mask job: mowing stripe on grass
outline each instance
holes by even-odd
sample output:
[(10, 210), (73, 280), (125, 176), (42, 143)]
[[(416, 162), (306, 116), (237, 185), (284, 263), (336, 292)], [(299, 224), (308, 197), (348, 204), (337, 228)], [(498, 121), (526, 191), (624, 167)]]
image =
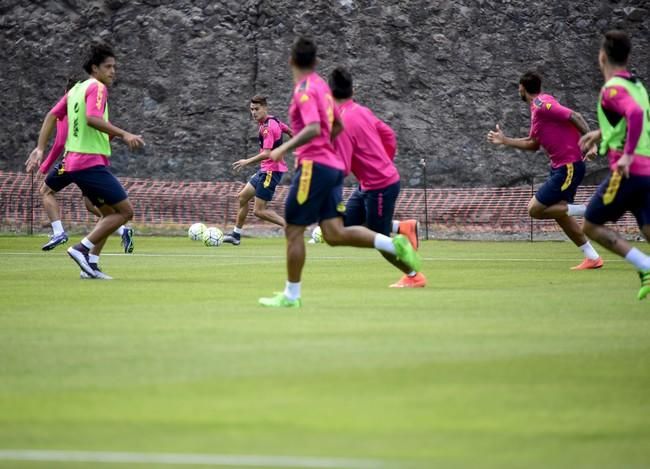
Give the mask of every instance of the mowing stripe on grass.
[[(114, 256), (128, 258), (149, 257), (190, 258), (198, 258), (213, 257), (216, 259), (258, 259), (283, 260), (287, 257), (283, 255), (216, 255), (212, 256), (204, 254), (176, 253), (147, 253), (131, 254), (127, 255), (119, 253), (107, 253), (102, 255), (103, 257), (110, 256)], [(538, 262), (542, 263), (559, 262), (577, 262), (581, 259), (575, 257), (569, 258), (470, 258), (444, 257), (422, 257), (422, 261), (457, 262)], [(316, 256), (309, 254), (309, 261), (317, 260), (356, 261), (361, 259), (368, 260), (375, 260), (385, 262), (380, 258), (376, 258), (353, 256)], [(39, 256), (44, 254), (36, 252), (1, 252), (0, 258), (5, 255), (10, 256)], [(613, 263), (624, 262), (624, 259), (608, 259), (606, 263)]]
[(281, 467), (285, 468), (362, 469), (386, 468), (386, 464), (379, 461), (350, 459), (281, 456), (194, 454), (106, 452), (38, 450), (0, 450), (0, 460), (19, 461), (64, 462), (77, 462), (127, 464), (199, 465), (250, 467)]

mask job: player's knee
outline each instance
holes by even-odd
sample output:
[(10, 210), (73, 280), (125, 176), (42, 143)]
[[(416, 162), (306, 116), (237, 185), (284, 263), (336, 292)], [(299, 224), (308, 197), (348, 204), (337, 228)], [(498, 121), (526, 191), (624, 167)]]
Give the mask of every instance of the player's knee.
[(543, 210), (544, 212), (544, 207), (536, 204), (533, 202), (531, 202), (528, 207), (528, 212), (529, 216), (533, 218), (538, 219), (542, 218)]
[(44, 197), (53, 195), (55, 193), (50, 187), (43, 183), (40, 188), (40, 192), (41, 196), (45, 196)]
[(264, 218), (266, 213), (266, 210), (261, 208), (255, 207), (254, 206), (253, 212), (254, 216), (258, 217), (259, 218)]
[(344, 239), (342, 231), (331, 227), (322, 230), (323, 239), (328, 245), (333, 246), (337, 246), (343, 244)]

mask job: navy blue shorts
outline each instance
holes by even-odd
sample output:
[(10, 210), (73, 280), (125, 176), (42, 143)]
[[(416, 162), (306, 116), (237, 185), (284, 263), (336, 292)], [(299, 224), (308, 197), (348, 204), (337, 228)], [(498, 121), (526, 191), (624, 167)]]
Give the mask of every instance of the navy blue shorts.
[(618, 173), (610, 173), (606, 180), (599, 186), (589, 203), (585, 215), (585, 219), (594, 224), (601, 225), (607, 222), (617, 222), (627, 210), (635, 216), (639, 228), (650, 224), (650, 176), (636, 176), (632, 175), (628, 178), (621, 177)]
[(344, 176), (342, 171), (310, 161), (303, 161), (293, 178), (285, 204), (285, 219), (288, 224), (306, 226), (319, 221), (342, 216), (345, 209), (342, 199), (343, 184)]
[(72, 179), (69, 173), (64, 170), (64, 165), (62, 161), (53, 167), (48, 174), (45, 180), (45, 184), (52, 190), (55, 192), (58, 192), (66, 187), (72, 183), (73, 183)]
[(255, 197), (259, 198), (268, 202), (272, 200), (276, 187), (281, 180), (284, 173), (276, 171), (267, 171), (259, 170), (256, 174), (252, 176), (249, 182), (256, 190)]
[(82, 170), (68, 173), (75, 184), (80, 188), (82, 192), (95, 206), (100, 207), (104, 205), (114, 205), (128, 198), (126, 191), (121, 184), (110, 171), (106, 166), (96, 166)]
[(581, 161), (578, 162), (572, 163), (550, 170), (550, 177), (538, 190), (534, 197), (541, 203), (546, 206), (550, 206), (562, 201), (569, 203), (573, 203), (577, 189), (584, 177), (585, 173), (585, 163)]
[(382, 189), (363, 191), (358, 187), (347, 201), (344, 222), (345, 226), (363, 225), (367, 226), (370, 230), (389, 236), (391, 231), (394, 211), (396, 203), (400, 190), (400, 183), (399, 181)]

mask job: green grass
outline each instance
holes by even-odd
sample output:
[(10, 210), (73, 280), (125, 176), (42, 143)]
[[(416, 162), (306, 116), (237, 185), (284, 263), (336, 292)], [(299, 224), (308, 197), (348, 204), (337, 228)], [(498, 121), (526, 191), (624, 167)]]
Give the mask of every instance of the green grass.
[[(605, 253), (606, 265), (601, 271), (574, 272), (567, 269), (581, 260), (576, 248), (567, 243), (426, 242), (421, 250), (429, 286), (422, 290), (397, 290), (385, 288), (400, 276), (374, 251), (309, 245), (301, 310), (270, 310), (257, 306), (257, 298), (284, 288), (284, 241), (245, 239), (240, 247), (208, 248), (181, 238), (137, 238), (135, 255), (120, 255), (117, 237), (109, 240), (102, 263), (114, 282), (83, 281), (62, 247), (45, 254), (38, 249), (46, 238), (0, 237), (0, 449), (38, 449), (334, 457), (382, 460), (394, 467), (416, 467), (573, 468), (647, 468), (650, 460), (650, 302), (637, 302), (638, 279), (632, 267)], [(83, 468), (98, 464), (0, 461), (0, 468)]]

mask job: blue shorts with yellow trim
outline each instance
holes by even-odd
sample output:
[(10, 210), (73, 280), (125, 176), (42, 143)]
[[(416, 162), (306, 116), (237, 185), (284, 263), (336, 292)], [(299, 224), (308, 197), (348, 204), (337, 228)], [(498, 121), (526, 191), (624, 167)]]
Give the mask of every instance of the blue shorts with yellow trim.
[(268, 202), (272, 200), (276, 187), (282, 179), (284, 172), (259, 170), (256, 174), (252, 176), (249, 182), (256, 190), (255, 197), (259, 198)]
[(113, 206), (129, 197), (122, 185), (106, 166), (100, 165), (85, 169), (68, 173), (73, 181), (80, 189), (83, 195), (87, 197), (97, 208), (105, 205)]
[(52, 168), (46, 177), (45, 183), (53, 192), (58, 192), (66, 187), (72, 183), (73, 181), (69, 173), (64, 170), (64, 162), (59, 162)]
[(636, 219), (639, 227), (650, 224), (650, 176), (638, 176), (632, 175), (628, 178), (624, 178), (618, 173), (610, 173), (606, 179), (598, 188), (589, 202), (585, 215), (585, 219), (594, 224), (601, 225), (607, 222), (616, 222), (623, 216), (626, 211), (630, 211)]
[(288, 224), (306, 226), (319, 221), (342, 216), (346, 208), (342, 202), (343, 184), (344, 176), (342, 171), (307, 160), (304, 160), (301, 164), (293, 178), (289, 193), (285, 202), (285, 219)]
[(534, 197), (541, 203), (546, 206), (550, 206), (562, 201), (569, 203), (573, 203), (577, 189), (584, 177), (585, 173), (585, 162), (579, 161), (562, 166), (558, 168), (552, 168), (550, 171), (550, 177), (538, 190)]
[(359, 188), (357, 188), (347, 201), (344, 222), (345, 226), (365, 225), (371, 230), (385, 235), (390, 236), (394, 211), (400, 190), (400, 183), (399, 181), (382, 189), (364, 191)]

